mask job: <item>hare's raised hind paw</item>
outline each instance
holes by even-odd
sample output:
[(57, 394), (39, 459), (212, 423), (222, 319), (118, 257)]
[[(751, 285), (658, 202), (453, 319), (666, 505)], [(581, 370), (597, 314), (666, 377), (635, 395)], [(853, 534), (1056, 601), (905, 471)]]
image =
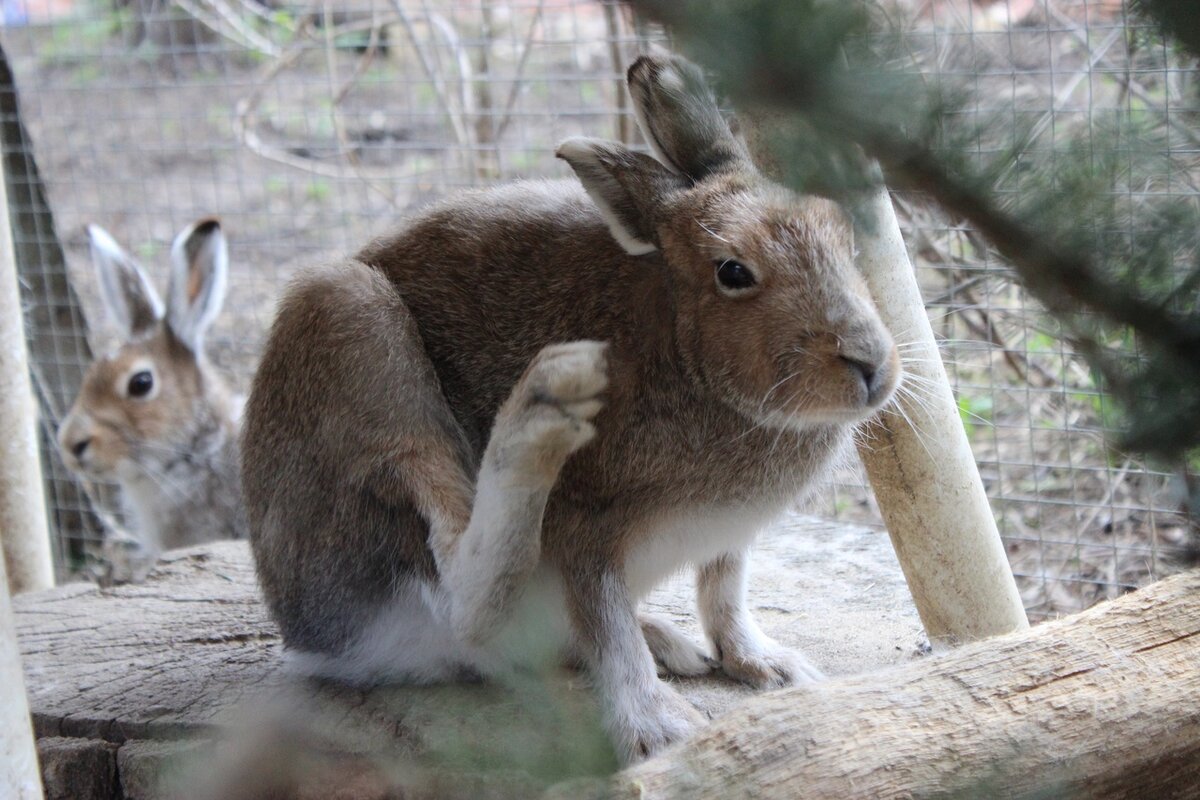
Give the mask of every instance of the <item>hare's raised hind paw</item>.
[(537, 354), (498, 416), (492, 435), (496, 454), (501, 466), (519, 471), (527, 477), (553, 481), (568, 456), (588, 442), (596, 433), (591, 421), (603, 406), (600, 396), (607, 386), (606, 344), (587, 340), (546, 346)]

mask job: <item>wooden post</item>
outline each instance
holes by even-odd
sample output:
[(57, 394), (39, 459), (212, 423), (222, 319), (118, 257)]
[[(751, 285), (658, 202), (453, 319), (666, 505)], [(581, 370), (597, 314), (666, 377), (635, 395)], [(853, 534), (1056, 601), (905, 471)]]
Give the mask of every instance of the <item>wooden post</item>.
[(48, 588), (54, 584), (54, 578), (37, 439), (37, 411), (29, 374), (23, 318), (4, 180), (0, 180), (0, 531), (7, 568), (7, 584), (12, 593)]
[(858, 263), (885, 324), (902, 345), (907, 387), (896, 400), (899, 409), (886, 412), (860, 436), (859, 451), (917, 608), (932, 643), (943, 646), (1023, 629), (1029, 625), (984, 488), (949, 384), (887, 189), (879, 188), (861, 206), (856, 241), (859, 250)]
[(40, 800), (43, 796), (35, 741), (31, 724), (10, 597), (4, 586), (6, 575), (3, 559), (0, 559), (0, 797), (16, 800)]

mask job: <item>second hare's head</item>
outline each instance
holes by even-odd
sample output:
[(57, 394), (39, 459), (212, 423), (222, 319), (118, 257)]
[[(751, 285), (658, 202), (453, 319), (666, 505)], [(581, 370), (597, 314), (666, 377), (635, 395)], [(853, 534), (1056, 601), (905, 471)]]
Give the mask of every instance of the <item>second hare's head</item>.
[[(792, 427), (818, 423), (852, 423), (867, 418), (889, 400), (901, 374), (894, 340), (883, 325), (854, 264), (853, 229), (849, 216), (833, 201), (795, 193), (767, 179), (754, 166), (743, 142), (733, 135), (699, 69), (681, 57), (640, 57), (629, 69), (628, 80), (637, 119), (654, 157), (611, 142), (583, 138), (564, 141), (556, 154), (568, 162), (599, 209), (618, 243), (631, 255), (657, 253), (670, 272), (681, 356), (693, 377), (756, 420), (773, 425)], [(662, 268), (648, 258), (646, 269)]]
[(143, 269), (100, 226), (88, 226), (92, 260), (97, 271), (101, 298), (122, 339), (118, 347), (89, 366), (79, 396), (59, 429), (59, 444), (66, 466), (91, 478), (120, 479), (130, 470), (153, 472), (183, 454), (203, 427), (218, 424), (223, 411), (212, 407), (214, 398), (224, 395), (223, 388), (211, 385), (217, 379), (205, 363), (203, 337), (221, 308), (226, 289), (227, 245), (218, 221), (207, 218), (187, 227), (176, 238), (171, 249), (171, 271), (165, 308)]

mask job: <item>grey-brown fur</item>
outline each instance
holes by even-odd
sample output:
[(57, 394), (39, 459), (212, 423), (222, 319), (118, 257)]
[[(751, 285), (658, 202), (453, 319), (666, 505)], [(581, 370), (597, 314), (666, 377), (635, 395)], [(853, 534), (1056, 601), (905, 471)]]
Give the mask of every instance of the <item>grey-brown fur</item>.
[[(692, 562), (700, 571), (704, 619), (726, 672), (765, 687), (815, 677), (804, 659), (761, 636), (744, 608), (744, 557), (755, 527), (784, 509), (823, 475), (853, 428), (887, 400), (900, 372), (895, 350), (853, 270), (850, 222), (831, 202), (794, 195), (759, 176), (726, 126), (693, 66), (674, 57), (640, 59), (630, 70), (631, 85), (664, 163), (601, 141), (573, 140), (559, 150), (588, 190), (573, 182), (522, 183), (456, 197), (368, 246), (348, 262), (315, 271), (291, 286), (278, 315), (247, 409), (245, 484), (253, 544), (265, 597), (292, 651), (323, 654), (322, 668), (350, 678), (371, 648), (362, 636), (392, 634), (377, 613), (390, 602), (432, 625), (444, 620), (444, 636), (462, 645), (464, 667), (480, 666), (534, 574), (552, 574), (570, 625), (572, 651), (587, 665), (605, 702), (607, 724), (622, 759), (632, 760), (676, 740), (700, 723), (692, 710), (657, 677), (636, 613), (637, 598), (666, 573)], [(703, 656), (679, 658), (678, 639), (648, 620), (659, 665), (703, 663)], [(755, 286), (736, 290), (717, 285), (717, 266), (734, 257), (754, 267)], [(411, 680), (445, 678), (439, 665), (406, 670), (398, 650), (394, 670), (371, 678)], [(424, 585), (429, 609), (406, 596)], [(607, 375), (607, 390), (596, 395), (597, 375)], [(576, 375), (578, 387), (554, 380)]]

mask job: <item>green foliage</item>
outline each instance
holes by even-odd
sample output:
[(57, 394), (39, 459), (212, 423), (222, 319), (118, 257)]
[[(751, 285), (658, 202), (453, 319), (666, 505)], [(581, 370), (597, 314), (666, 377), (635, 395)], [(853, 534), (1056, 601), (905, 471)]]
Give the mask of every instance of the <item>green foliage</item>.
[(159, 243), (151, 239), (147, 239), (137, 243), (134, 247), (135, 254), (141, 259), (145, 261), (149, 261), (157, 257), (161, 249)]
[(322, 179), (314, 179), (307, 186), (305, 192), (305, 196), (309, 199), (319, 203), (322, 203), (329, 199), (332, 189), (330, 183)]
[(987, 394), (974, 397), (963, 391), (957, 398), (957, 403), (960, 419), (969, 438), (973, 438), (976, 432), (978, 423), (990, 428), (992, 424), (992, 414), (994, 406), (993, 398)]

